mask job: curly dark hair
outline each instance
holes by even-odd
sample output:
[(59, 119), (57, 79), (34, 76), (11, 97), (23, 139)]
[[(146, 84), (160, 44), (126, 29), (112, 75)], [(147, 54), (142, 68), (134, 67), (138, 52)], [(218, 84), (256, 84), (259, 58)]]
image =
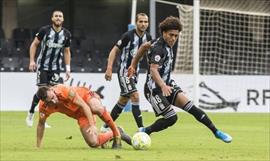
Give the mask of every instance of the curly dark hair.
[(38, 92), (37, 90), (36, 96), (43, 101), (46, 100), (47, 96), (47, 92), (49, 89), (49, 87), (47, 86), (41, 86), (40, 88), (39, 86)]
[(162, 34), (165, 30), (165, 32), (169, 30), (179, 30), (177, 31), (181, 32), (183, 27), (181, 23), (179, 18), (171, 16), (168, 17), (162, 21), (159, 25), (160, 33)]

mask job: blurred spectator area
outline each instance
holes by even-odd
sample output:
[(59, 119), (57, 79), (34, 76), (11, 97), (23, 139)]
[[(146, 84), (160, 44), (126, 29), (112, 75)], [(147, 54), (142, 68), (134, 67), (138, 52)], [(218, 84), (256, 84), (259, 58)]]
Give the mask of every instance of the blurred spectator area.
[[(15, 28), (13, 31), (12, 38), (10, 39), (6, 39), (2, 28), (0, 34), (1, 38), (0, 45), (0, 64), (1, 66), (0, 71), (5, 72), (27, 72), (29, 63), (29, 49), (32, 41), (35, 37), (36, 32), (37, 33), (38, 29)], [(106, 69), (107, 59), (110, 49), (97, 49), (95, 39), (89, 36), (86, 36), (84, 29), (81, 28), (77, 28), (72, 31), (72, 41), (70, 49), (71, 49), (71, 60), (72, 72), (104, 72)], [(39, 48), (37, 51), (36, 58), (39, 54)], [(114, 65), (117, 66), (118, 59)], [(118, 70), (115, 66), (114, 71)]]
[[(111, 49), (120, 38), (123, 33), (127, 31), (130, 22), (132, 1), (133, 0), (64, 0), (60, 1), (50, 0), (0, 0), (3, 5), (0, 5), (1, 17), (3, 19), (0, 34), (0, 63), (1, 71), (28, 71), (29, 49), (31, 43), (40, 27), (51, 24), (51, 15), (53, 10), (58, 9), (63, 11), (65, 20), (63, 26), (71, 32), (72, 36), (71, 53), (72, 53), (71, 68), (72, 72), (105, 72), (108, 56)], [(149, 1), (141, 0), (137, 0), (137, 13), (142, 12), (149, 14)], [(164, 8), (162, 11), (157, 13), (158, 17), (163, 18), (171, 14), (171, 8)], [(120, 56), (118, 55), (113, 71), (116, 72)], [(178, 13), (177, 10), (175, 10), (177, 17)]]
[[(71, 62), (72, 72), (105, 72), (107, 64), (107, 59), (111, 48), (102, 46), (102, 42), (98, 42), (96, 38), (85, 34), (85, 30), (82, 28), (76, 28), (70, 32), (72, 32), (72, 42), (70, 47), (71, 51)], [(1, 29), (0, 64), (1, 66), (0, 71), (5, 72), (28, 72), (29, 58), (29, 49), (32, 41), (35, 37), (35, 36), (38, 31), (37, 27), (33, 29), (21, 28), (15, 28), (12, 33), (12, 38), (6, 40), (3, 30)], [(115, 61), (114, 65), (113, 72), (117, 71), (120, 56), (119, 55)], [(144, 71), (147, 66), (145, 61), (142, 71)], [(39, 54), (39, 47), (36, 54), (36, 58)], [(112, 42), (111, 46), (113, 46), (115, 42)]]

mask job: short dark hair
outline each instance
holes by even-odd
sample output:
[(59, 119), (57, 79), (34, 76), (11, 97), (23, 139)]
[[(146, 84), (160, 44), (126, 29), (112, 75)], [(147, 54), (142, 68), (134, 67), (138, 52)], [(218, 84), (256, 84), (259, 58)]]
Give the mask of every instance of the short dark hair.
[(43, 101), (45, 101), (47, 97), (47, 92), (50, 88), (47, 86), (41, 86), (43, 87), (39, 87), (38, 92), (37, 90), (36, 96)]
[(165, 32), (169, 30), (178, 30), (179, 32), (182, 31), (182, 27), (183, 28), (179, 18), (171, 16), (168, 17), (162, 21), (159, 25), (160, 33), (162, 34), (165, 30)]
[(53, 10), (53, 11), (51, 15), (52, 18), (54, 14), (56, 12), (60, 12), (64, 15), (63, 11), (59, 10), (60, 9), (57, 9)]
[(147, 14), (143, 13), (138, 13), (136, 16), (135, 22), (136, 21), (137, 22), (138, 21), (138, 17), (141, 16), (147, 16), (148, 18)]

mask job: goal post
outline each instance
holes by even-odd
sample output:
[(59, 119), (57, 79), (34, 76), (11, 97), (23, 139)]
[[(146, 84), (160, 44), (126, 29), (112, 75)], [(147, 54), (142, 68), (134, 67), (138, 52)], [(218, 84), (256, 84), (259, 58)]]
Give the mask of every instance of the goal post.
[[(200, 64), (199, 73), (203, 75), (270, 75), (270, 52), (269, 48), (270, 36), (270, 1), (266, 0), (248, 0), (250, 1), (236, 0), (219, 1), (213, 0), (200, 0), (200, 14), (199, 19), (200, 23), (193, 27), (193, 20), (197, 18), (197, 16), (192, 16), (195, 8), (192, 6), (179, 5), (179, 11), (180, 19), (184, 25), (184, 29), (181, 34), (179, 40), (178, 50), (175, 68), (177, 73), (182, 73), (193, 74), (193, 57), (193, 51), (194, 39), (193, 35), (195, 27), (200, 27), (200, 39), (199, 60)], [(194, 0), (195, 3), (198, 0)]]
[(193, 88), (194, 92), (193, 97), (195, 104), (198, 99), (200, 78), (206, 76), (225, 75), (243, 76), (247, 75), (252, 76), (270, 75), (270, 1), (266, 0), (248, 0), (228, 0), (224, 1), (214, 0), (194, 0), (193, 6), (181, 5), (178, 6), (179, 14), (180, 19), (183, 25), (183, 30), (179, 36), (177, 54), (175, 66), (175, 73), (186, 74), (192, 74), (194, 79)]

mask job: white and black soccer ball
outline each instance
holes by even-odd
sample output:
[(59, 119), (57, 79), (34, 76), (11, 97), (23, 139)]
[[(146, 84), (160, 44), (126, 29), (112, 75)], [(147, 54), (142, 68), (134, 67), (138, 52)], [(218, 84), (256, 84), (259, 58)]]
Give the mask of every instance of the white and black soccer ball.
[(150, 148), (151, 144), (151, 139), (149, 135), (144, 132), (138, 132), (134, 134), (132, 138), (132, 145), (134, 149), (139, 150), (146, 150)]

